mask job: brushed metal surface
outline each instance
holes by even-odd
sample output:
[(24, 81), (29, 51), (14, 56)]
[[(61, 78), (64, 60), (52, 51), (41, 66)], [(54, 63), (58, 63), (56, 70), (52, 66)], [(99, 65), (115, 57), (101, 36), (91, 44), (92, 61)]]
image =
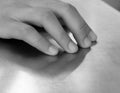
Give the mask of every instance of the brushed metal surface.
[(79, 11), (86, 21), (90, 26), (96, 33), (98, 36), (98, 43), (90, 49), (80, 49), (80, 51), (76, 54), (61, 54), (58, 56), (54, 57), (46, 56), (42, 54), (38, 51), (27, 45), (22, 42), (17, 43), (19, 42), (12, 40), (9, 41), (5, 40), (0, 40), (0, 93), (120, 93), (120, 38), (120, 16), (119, 12), (116, 11), (103, 2), (99, 0), (65, 0), (65, 1), (73, 4)]

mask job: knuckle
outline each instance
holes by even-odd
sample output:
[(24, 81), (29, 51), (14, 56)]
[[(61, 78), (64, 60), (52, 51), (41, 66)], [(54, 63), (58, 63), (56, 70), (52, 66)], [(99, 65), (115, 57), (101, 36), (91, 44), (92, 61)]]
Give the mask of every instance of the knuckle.
[(34, 33), (33, 32), (35, 29), (32, 27), (28, 25), (27, 25), (23, 27), (20, 33), (23, 38), (28, 36)]
[(52, 11), (53, 10), (48, 10), (44, 12), (42, 18), (43, 16), (43, 20), (47, 20), (51, 19), (54, 15)]
[(28, 40), (28, 39), (35, 44), (40, 44), (38, 43), (44, 40), (42, 36), (31, 26), (27, 25), (29, 26), (25, 26), (24, 30), (22, 34), (22, 36), (24, 40)]
[(68, 39), (68, 38), (65, 32), (61, 32), (59, 35), (60, 42), (61, 41), (65, 42), (63, 41)]
[(64, 10), (69, 11), (74, 10), (76, 8), (72, 5), (67, 3), (64, 5)]

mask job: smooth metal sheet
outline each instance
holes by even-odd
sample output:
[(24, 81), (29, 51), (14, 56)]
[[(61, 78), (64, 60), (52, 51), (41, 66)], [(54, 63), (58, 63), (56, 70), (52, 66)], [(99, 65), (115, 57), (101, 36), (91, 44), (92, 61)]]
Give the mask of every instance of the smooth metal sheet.
[(120, 0), (102, 0), (104, 1), (108, 4), (113, 7), (119, 11), (120, 11)]
[(10, 40), (11, 41), (5, 40), (0, 40), (0, 93), (120, 93), (120, 13), (115, 11), (114, 9), (110, 7), (100, 0), (64, 0), (67, 1), (72, 1), (72, 4), (74, 4), (86, 21), (98, 36), (98, 43), (90, 49), (80, 49), (80, 51), (76, 54), (71, 54), (61, 53), (57, 56), (53, 57), (44, 55), (40, 52), (26, 44), (20, 41)]

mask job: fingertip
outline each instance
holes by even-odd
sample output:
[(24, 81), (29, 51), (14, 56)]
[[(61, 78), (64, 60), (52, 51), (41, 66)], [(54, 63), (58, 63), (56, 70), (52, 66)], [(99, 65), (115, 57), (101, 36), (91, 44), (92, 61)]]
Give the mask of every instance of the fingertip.
[(86, 37), (84, 40), (84, 44), (83, 48), (87, 48), (91, 46), (91, 40), (90, 39)]
[(59, 51), (58, 50), (55, 46), (50, 46), (48, 50), (48, 54), (53, 56), (57, 55)]
[(91, 30), (88, 36), (91, 40), (92, 41), (96, 41), (97, 39), (97, 35), (92, 31)]
[(78, 46), (74, 43), (72, 41), (68, 44), (69, 52), (70, 53), (74, 53), (78, 51)]

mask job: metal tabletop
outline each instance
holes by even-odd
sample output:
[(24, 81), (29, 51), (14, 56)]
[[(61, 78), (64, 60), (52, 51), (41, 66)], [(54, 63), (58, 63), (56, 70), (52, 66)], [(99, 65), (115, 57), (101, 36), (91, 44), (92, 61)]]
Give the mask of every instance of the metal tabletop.
[(61, 53), (57, 56), (54, 57), (45, 55), (40, 52), (37, 50), (26, 44), (21, 41), (13, 40), (6, 40), (0, 39), (0, 93), (120, 93), (120, 13), (109, 6), (102, 1), (98, 0), (65, 0), (65, 1), (73, 4), (77, 8), (88, 24), (94, 31), (98, 36), (98, 39), (96, 44), (89, 49), (80, 49), (78, 53), (74, 54), (71, 54)]

